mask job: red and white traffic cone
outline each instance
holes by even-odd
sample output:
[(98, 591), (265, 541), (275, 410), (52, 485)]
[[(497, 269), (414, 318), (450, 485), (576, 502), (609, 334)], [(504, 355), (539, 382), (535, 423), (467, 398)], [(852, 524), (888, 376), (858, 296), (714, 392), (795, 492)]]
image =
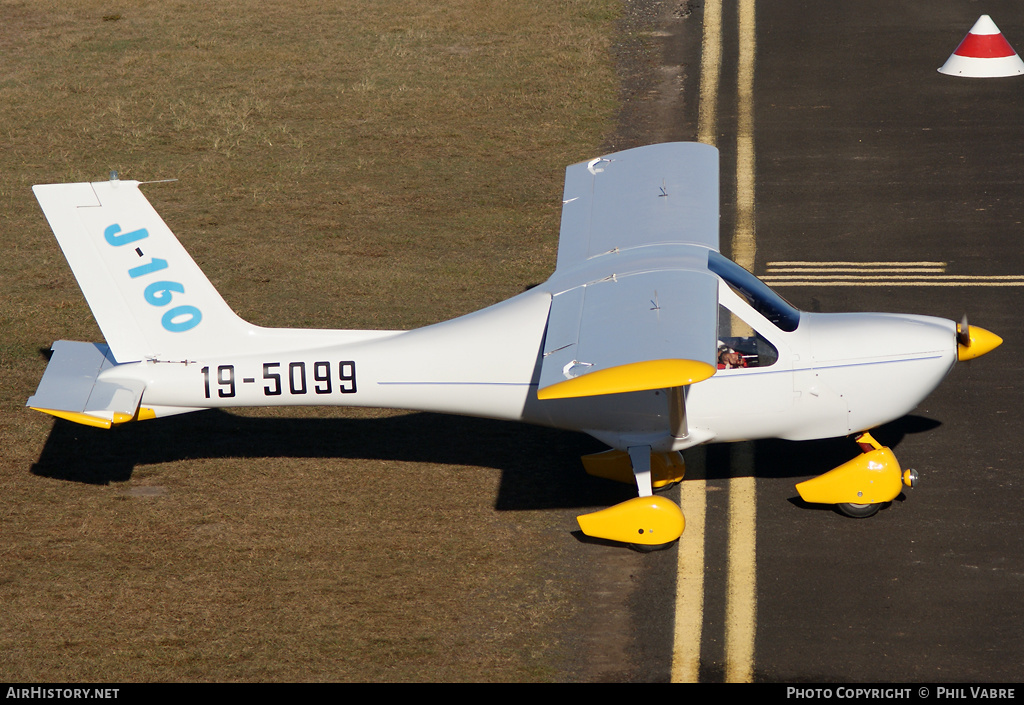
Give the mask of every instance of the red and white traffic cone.
[(944, 74), (967, 77), (1000, 77), (1024, 74), (1024, 63), (1003, 36), (998, 28), (988, 15), (982, 15), (948, 60), (938, 71)]

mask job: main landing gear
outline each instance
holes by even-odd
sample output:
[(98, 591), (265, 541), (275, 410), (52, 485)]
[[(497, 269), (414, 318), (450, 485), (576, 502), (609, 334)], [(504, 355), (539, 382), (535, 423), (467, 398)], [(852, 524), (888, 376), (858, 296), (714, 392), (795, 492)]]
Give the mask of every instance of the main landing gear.
[(796, 488), (801, 498), (809, 503), (833, 504), (839, 512), (854, 518), (867, 518), (877, 513), (882, 506), (896, 498), (904, 486), (913, 487), (919, 479), (915, 470), (901, 471), (899, 464), (891, 450), (881, 445), (869, 433), (863, 433), (856, 439), (862, 450), (861, 455), (816, 478), (797, 484)]
[[(635, 481), (640, 496), (602, 510), (576, 517), (584, 535), (628, 544), (638, 550), (649, 551), (667, 547), (680, 538), (686, 524), (681, 509), (666, 497), (653, 495), (654, 489), (667, 488), (683, 480), (686, 466), (680, 452), (652, 453), (650, 446), (635, 446), (625, 451), (611, 450), (582, 457), (588, 474), (631, 484)], [(809, 503), (833, 504), (839, 512), (854, 518), (871, 517), (899, 495), (903, 486), (914, 487), (918, 478), (916, 471), (909, 469), (903, 471), (891, 450), (881, 445), (868, 432), (856, 437), (862, 452), (859, 456), (820, 476), (795, 486), (803, 500)]]
[(588, 536), (626, 543), (641, 551), (649, 551), (667, 547), (681, 537), (685, 524), (682, 511), (672, 500), (652, 494), (654, 489), (668, 488), (682, 480), (685, 473), (685, 465), (680, 452), (652, 453), (649, 446), (630, 447), (628, 452), (612, 450), (583, 457), (584, 467), (589, 474), (631, 484), (636, 481), (640, 496), (597, 512), (577, 517), (582, 532)]

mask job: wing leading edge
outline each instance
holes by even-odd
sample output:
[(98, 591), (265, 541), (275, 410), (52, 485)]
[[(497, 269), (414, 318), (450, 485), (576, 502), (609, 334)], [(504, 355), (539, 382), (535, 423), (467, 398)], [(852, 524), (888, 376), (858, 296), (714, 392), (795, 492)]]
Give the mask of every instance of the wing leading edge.
[(678, 387), (699, 382), (713, 375), (717, 368), (717, 277), (707, 268), (708, 253), (718, 249), (718, 154), (716, 148), (696, 143), (672, 143), (627, 150), (567, 168), (557, 268), (549, 283), (553, 294), (538, 389), (540, 400)]

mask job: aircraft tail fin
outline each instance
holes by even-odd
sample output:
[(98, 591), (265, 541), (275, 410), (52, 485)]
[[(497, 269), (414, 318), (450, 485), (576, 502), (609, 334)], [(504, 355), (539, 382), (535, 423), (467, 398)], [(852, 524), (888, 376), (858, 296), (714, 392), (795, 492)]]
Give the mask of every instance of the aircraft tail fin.
[(32, 189), (65, 255), (108, 344), (111, 356), (120, 363), (152, 358), (181, 359), (241, 347), (243, 341), (257, 329), (236, 316), (138, 188), (141, 182), (112, 180), (107, 182), (37, 185)]

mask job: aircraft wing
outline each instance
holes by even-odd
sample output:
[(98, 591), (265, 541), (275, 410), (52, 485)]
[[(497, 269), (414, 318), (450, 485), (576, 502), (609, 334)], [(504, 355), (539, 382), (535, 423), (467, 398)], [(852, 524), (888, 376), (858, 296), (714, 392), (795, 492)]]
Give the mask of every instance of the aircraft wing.
[(584, 396), (685, 386), (710, 377), (717, 369), (717, 278), (708, 268), (708, 252), (718, 249), (718, 152), (711, 146), (693, 143), (672, 143), (637, 148), (575, 165), (567, 169), (557, 268), (549, 283), (553, 294), (537, 396), (542, 399)]
[(719, 151), (712, 146), (698, 143), (667, 143), (640, 147), (569, 166), (566, 171), (557, 265), (557, 269), (565, 269), (614, 250), (665, 243), (688, 243), (719, 250)]

